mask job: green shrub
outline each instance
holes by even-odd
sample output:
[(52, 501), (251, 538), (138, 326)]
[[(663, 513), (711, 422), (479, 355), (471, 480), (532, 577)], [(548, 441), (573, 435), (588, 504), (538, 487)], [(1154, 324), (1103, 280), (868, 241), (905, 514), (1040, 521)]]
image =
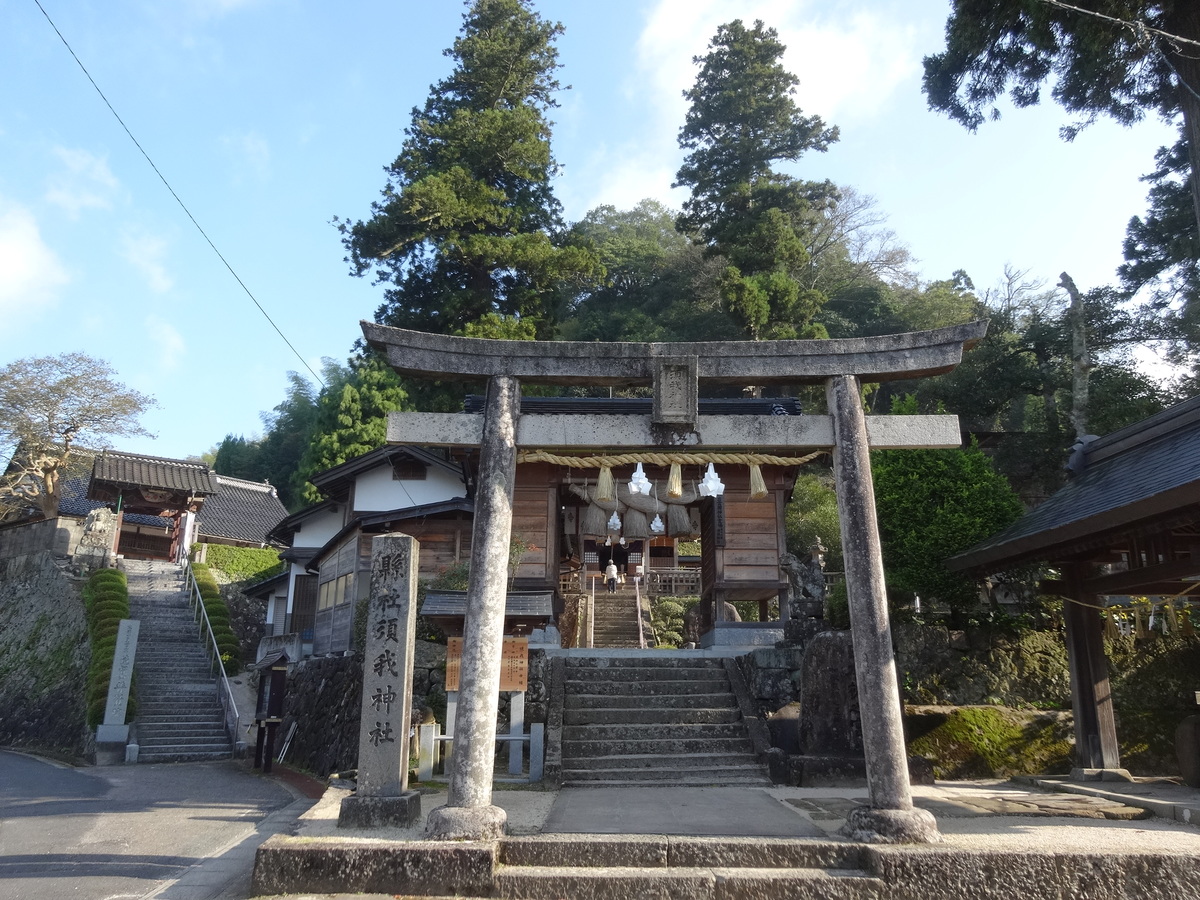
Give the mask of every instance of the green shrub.
[(247, 548), (210, 544), (207, 548), (205, 554), (208, 566), (221, 572), (233, 582), (257, 582), (283, 571), (287, 564), (280, 560), (278, 551), (273, 549)]
[(227, 675), (235, 674), (241, 670), (241, 647), (229, 624), (230, 614), (227, 606), (221, 596), (219, 585), (207, 566), (203, 564), (196, 564), (191, 568), (217, 645), (224, 669)]

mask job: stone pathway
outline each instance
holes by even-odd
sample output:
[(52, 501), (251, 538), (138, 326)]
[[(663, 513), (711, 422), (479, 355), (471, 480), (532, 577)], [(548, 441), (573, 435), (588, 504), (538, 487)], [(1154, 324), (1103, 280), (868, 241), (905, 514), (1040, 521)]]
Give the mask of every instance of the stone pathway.
[[(962, 798), (914, 798), (915, 805), (930, 811), (939, 819), (1011, 816), (1084, 818), (1120, 821), (1147, 819), (1153, 816), (1152, 812), (1107, 799), (1065, 794), (1023, 795), (1018, 799), (998, 793), (992, 796), (975, 794)], [(844, 821), (849, 810), (863, 802), (838, 796), (814, 798), (788, 798), (785, 802), (795, 807), (817, 824), (835, 830)]]

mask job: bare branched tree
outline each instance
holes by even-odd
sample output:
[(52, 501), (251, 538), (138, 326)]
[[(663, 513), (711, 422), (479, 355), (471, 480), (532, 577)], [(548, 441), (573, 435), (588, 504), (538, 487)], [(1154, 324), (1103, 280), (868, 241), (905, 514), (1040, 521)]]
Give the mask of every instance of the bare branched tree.
[(139, 423), (140, 415), (157, 404), (152, 397), (128, 388), (115, 379), (116, 372), (105, 362), (78, 352), (53, 356), (24, 358), (0, 368), (0, 464), (5, 464), (0, 481), (0, 504), (10, 509), (36, 507), (46, 519), (57, 515), (61, 489), (61, 478), (80, 450), (100, 450), (112, 445), (110, 438), (149, 434)]

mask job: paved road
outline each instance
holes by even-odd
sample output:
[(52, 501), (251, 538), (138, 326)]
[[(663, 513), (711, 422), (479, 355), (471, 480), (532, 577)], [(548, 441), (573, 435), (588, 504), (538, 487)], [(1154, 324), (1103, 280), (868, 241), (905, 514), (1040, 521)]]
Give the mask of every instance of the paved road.
[(251, 774), (234, 762), (141, 765), (97, 768), (74, 768), (15, 753), (0, 750), (0, 900), (118, 900), (153, 897), (165, 900), (200, 900), (247, 897), (253, 849), (311, 802), (300, 800), (280, 783)]

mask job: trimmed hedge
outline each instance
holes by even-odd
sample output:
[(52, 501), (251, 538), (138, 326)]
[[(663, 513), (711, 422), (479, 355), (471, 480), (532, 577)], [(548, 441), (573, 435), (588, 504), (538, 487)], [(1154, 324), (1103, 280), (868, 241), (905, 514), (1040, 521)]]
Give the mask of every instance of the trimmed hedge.
[(241, 671), (242, 665), (239, 643), (229, 624), (229, 611), (221, 595), (218, 583), (206, 564), (197, 563), (192, 565), (192, 570), (218, 649), (226, 675), (234, 675)]
[[(87, 723), (89, 728), (94, 728), (103, 722), (120, 620), (131, 617), (125, 574), (117, 570), (103, 569), (93, 574), (83, 589), (92, 657), (85, 693), (87, 704)], [(131, 690), (126, 711), (126, 722), (136, 715), (136, 698)]]

